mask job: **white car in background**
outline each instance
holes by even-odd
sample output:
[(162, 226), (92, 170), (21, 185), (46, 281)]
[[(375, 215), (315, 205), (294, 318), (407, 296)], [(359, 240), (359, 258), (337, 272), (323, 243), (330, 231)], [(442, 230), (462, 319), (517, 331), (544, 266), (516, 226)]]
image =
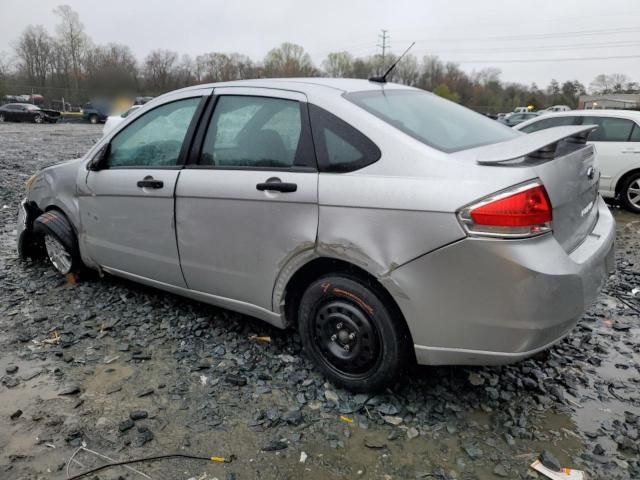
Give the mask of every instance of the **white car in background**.
[(566, 105), (555, 105), (550, 107), (549, 107), (538, 112), (540, 115), (545, 114), (557, 112), (561, 112), (572, 111), (571, 107), (570, 107)]
[(635, 213), (640, 213), (640, 112), (636, 111), (610, 110), (575, 110), (564, 112), (546, 114), (519, 124), (513, 128), (526, 133), (530, 133), (553, 127), (571, 125), (596, 125), (600, 127), (589, 135), (588, 142), (596, 146), (597, 156), (597, 166), (601, 173), (599, 188), (603, 198), (616, 199), (627, 209)]
[(134, 105), (124, 112), (120, 114), (113, 115), (108, 117), (104, 125), (103, 130), (103, 136), (110, 132), (113, 128), (119, 124), (132, 113), (144, 105)]

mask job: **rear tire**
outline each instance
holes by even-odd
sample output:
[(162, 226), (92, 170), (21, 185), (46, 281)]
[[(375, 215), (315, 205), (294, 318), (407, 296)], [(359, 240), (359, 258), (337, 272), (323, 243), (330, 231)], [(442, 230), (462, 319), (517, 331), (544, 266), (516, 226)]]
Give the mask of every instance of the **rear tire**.
[(384, 293), (380, 287), (357, 277), (343, 274), (328, 274), (311, 283), (301, 298), (298, 317), (299, 329), (305, 351), (328, 378), (337, 385), (356, 392), (378, 391), (395, 383), (405, 374), (411, 355), (412, 344), (408, 330), (402, 318), (397, 315), (393, 306), (387, 304)]
[(89, 122), (92, 124), (97, 124), (98, 122), (98, 117), (95, 115), (91, 115), (89, 118)]
[(620, 202), (624, 208), (634, 213), (640, 213), (640, 172), (635, 173), (626, 178), (621, 186), (620, 193)]
[(44, 120), (45, 119), (41, 116), (43, 115), (36, 115), (34, 118), (34, 123), (38, 124), (42, 124)]
[(53, 210), (44, 213), (35, 219), (33, 229), (34, 233), (42, 235), (45, 249), (48, 258), (55, 270), (64, 275), (71, 273), (76, 273), (81, 270), (82, 266), (75, 233), (68, 219), (60, 212)]

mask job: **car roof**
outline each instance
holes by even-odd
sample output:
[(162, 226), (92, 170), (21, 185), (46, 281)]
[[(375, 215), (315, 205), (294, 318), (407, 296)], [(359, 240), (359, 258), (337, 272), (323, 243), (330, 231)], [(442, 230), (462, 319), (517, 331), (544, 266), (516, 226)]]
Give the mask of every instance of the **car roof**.
[(545, 119), (560, 117), (585, 116), (597, 116), (606, 117), (623, 118), (635, 121), (640, 123), (640, 111), (624, 110), (608, 109), (596, 110), (591, 109), (587, 110), (573, 110), (561, 112), (554, 112), (541, 115), (513, 127), (518, 130), (529, 125)]
[(1, 106), (4, 106), (2, 107), (13, 106), (28, 106), (35, 107), (35, 105), (29, 103), (25, 103), (23, 102), (21, 103), (9, 103)]
[(182, 89), (180, 91), (186, 91), (194, 89), (224, 87), (247, 87), (270, 88), (295, 91), (303, 93), (326, 94), (336, 93), (340, 94), (360, 91), (364, 91), (394, 89), (415, 89), (409, 86), (393, 83), (381, 83), (360, 79), (313, 77), (305, 77), (301, 78), (280, 78), (258, 79), (243, 80), (196, 85)]

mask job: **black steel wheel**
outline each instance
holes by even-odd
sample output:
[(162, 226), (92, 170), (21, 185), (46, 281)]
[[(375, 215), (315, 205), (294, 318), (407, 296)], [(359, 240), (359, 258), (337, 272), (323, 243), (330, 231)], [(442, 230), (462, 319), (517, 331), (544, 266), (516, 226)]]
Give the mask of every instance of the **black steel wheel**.
[(304, 293), (301, 299), (298, 318), (300, 333), (305, 350), (327, 377), (336, 384), (354, 391), (376, 391), (391, 385), (399, 379), (405, 371), (410, 357), (411, 340), (404, 321), (390, 304), (380, 287), (357, 277), (340, 274), (323, 276), (311, 284)]
[(334, 369), (338, 372), (353, 375), (357, 375), (368, 372), (380, 359), (380, 347), (379, 332), (368, 314), (359, 306), (352, 304), (349, 300), (335, 299), (322, 302), (312, 315), (310, 320), (313, 324), (315, 345), (320, 350), (328, 368)]

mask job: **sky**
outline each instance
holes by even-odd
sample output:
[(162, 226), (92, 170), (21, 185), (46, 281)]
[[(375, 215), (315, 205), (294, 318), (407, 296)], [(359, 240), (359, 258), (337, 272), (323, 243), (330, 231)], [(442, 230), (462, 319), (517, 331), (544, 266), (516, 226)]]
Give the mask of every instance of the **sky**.
[(15, 40), (28, 24), (42, 24), (53, 34), (58, 18), (51, 12), (58, 4), (67, 3), (78, 12), (88, 34), (98, 44), (117, 42), (129, 45), (139, 60), (156, 48), (169, 49), (194, 56), (211, 51), (245, 53), (255, 60), (261, 60), (269, 49), (286, 41), (302, 45), (318, 67), (329, 52), (346, 50), (359, 57), (379, 53), (380, 29), (388, 30), (391, 52), (398, 54), (415, 39), (416, 44), (412, 51), (416, 56), (437, 55), (444, 60), (458, 62), (465, 71), (472, 72), (488, 67), (500, 68), (502, 81), (546, 86), (552, 78), (562, 81), (577, 79), (587, 86), (597, 74), (624, 73), (640, 83), (640, 0), (323, 0), (319, 1), (295, 0), (180, 0), (0, 0), (0, 51), (11, 57)]

